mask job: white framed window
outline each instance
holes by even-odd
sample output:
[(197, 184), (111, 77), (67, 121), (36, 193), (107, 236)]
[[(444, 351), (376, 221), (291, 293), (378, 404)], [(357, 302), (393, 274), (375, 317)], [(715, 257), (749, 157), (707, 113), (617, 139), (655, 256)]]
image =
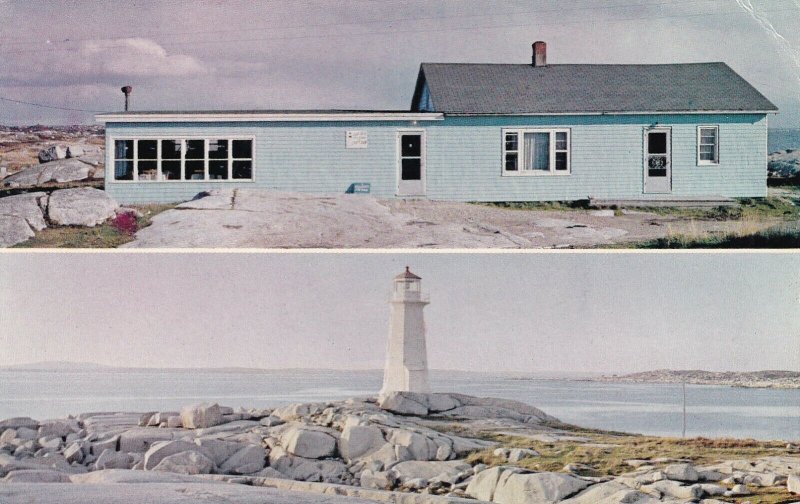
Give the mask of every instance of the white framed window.
[(113, 180), (142, 182), (157, 181), (253, 181), (254, 138), (177, 138), (141, 137), (139, 138), (113, 138)]
[(571, 137), (570, 129), (515, 128), (502, 130), (503, 143), (502, 156), (502, 175), (507, 176), (554, 175), (568, 175), (571, 169), (570, 164)]
[(697, 131), (697, 165), (719, 165), (719, 126), (698, 126)]

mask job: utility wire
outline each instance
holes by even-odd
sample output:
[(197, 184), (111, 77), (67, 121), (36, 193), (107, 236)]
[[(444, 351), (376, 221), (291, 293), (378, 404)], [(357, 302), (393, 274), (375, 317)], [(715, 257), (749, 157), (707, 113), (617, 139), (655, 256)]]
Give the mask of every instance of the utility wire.
[(26, 105), (50, 109), (90, 113), (99, 113), (110, 112), (108, 111), (94, 110), (78, 109), (76, 108), (62, 107), (30, 102), (12, 99), (4, 97), (0, 97), (0, 100), (13, 103)]
[[(524, 23), (489, 25), (466, 27), (453, 27), (434, 29), (421, 29), (377, 31), (354, 33), (338, 33), (284, 36), (217, 40), (204, 40), (180, 42), (161, 42), (162, 46), (190, 46), (210, 44), (226, 44), (230, 43), (323, 38), (354, 37), (389, 34), (390, 35), (400, 34), (429, 33), (456, 31), (473, 31), (500, 28), (535, 27), (581, 25), (587, 24), (586, 20), (572, 22), (542, 23)], [(733, 11), (723, 12), (709, 12), (664, 16), (654, 16), (650, 15), (617, 19), (604, 20), (603, 23), (616, 23), (642, 20), (653, 21), (669, 19), (723, 16), (743, 13), (738, 9)], [(78, 48), (54, 48), (7, 51), (0, 51), (0, 54), (11, 54), (60, 51), (75, 52)], [(769, 13), (788, 12), (800, 12), (799, 8), (788, 8), (786, 9), (766, 10), (761, 12)], [(99, 49), (105, 50), (128, 47), (128, 45), (100, 45)]]
[[(205, 34), (236, 33), (251, 31), (261, 31), (273, 29), (318, 28), (402, 22), (413, 22), (420, 21), (513, 16), (558, 12), (567, 12), (587, 10), (599, 10), (618, 9), (630, 7), (658, 7), (668, 5), (708, 3), (712, 2), (717, 3), (724, 0), (674, 0), (655, 3), (651, 2), (619, 4), (603, 6), (551, 9), (540, 9), (528, 11), (520, 11), (491, 14), (483, 14), (402, 18), (334, 23), (309, 24), (305, 25), (284, 25), (218, 30), (207, 30), (163, 33), (156, 31), (138, 31), (132, 34), (98, 38), (66, 38), (62, 40), (50, 40), (48, 44), (73, 43), (87, 41), (109, 41), (140, 37), (144, 35), (155, 35), (159, 37), (179, 37), (185, 35), (200, 35)], [(28, 45), (39, 42), (41, 39), (34, 39), (24, 40), (14, 39), (10, 42), (3, 42), (3, 38), (0, 38), (0, 43), (6, 46), (17, 45)]]

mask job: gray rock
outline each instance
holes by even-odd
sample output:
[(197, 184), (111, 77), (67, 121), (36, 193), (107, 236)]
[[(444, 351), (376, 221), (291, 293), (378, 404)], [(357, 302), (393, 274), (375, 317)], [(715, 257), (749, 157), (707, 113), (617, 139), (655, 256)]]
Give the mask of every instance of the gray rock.
[(48, 421), (46, 422), (42, 422), (39, 427), (38, 432), (40, 436), (50, 436), (65, 437), (74, 431), (72, 427), (67, 422), (59, 421)]
[(82, 447), (80, 443), (73, 443), (65, 449), (63, 454), (65, 458), (68, 463), (81, 463), (84, 458), (84, 452)]
[(167, 418), (167, 427), (172, 428), (182, 428), (183, 426), (181, 417), (178, 415), (174, 415), (176, 416), (171, 416)]
[(95, 470), (116, 469), (129, 469), (133, 466), (134, 462), (133, 456), (129, 453), (125, 452), (117, 452), (106, 448), (98, 457), (94, 464)]
[(257, 472), (264, 468), (266, 464), (266, 458), (267, 454), (264, 448), (260, 446), (250, 445), (238, 451), (225, 461), (220, 467), (220, 472), (228, 474), (249, 474)]
[(590, 483), (576, 477), (564, 474), (543, 472), (530, 474), (511, 474), (505, 479), (502, 474), (494, 493), (493, 502), (501, 504), (524, 503), (554, 503), (565, 499), (588, 487)]
[(422, 478), (414, 478), (404, 482), (403, 485), (405, 488), (413, 490), (419, 490), (424, 488), (428, 485), (428, 481)]
[(145, 453), (155, 443), (161, 441), (168, 441), (173, 439), (174, 435), (172, 431), (165, 429), (142, 428), (136, 427), (121, 433), (118, 442), (120, 451), (132, 453), (138, 452)]
[(5, 429), (0, 435), (0, 444), (6, 443), (10, 443), (12, 440), (17, 439), (17, 430), (12, 428), (13, 429)]
[(346, 465), (339, 460), (313, 460), (295, 456), (288, 454), (282, 447), (277, 447), (270, 452), (269, 457), (270, 466), (277, 470), (291, 479), (303, 481), (334, 483), (349, 483), (351, 478)]
[(194, 475), (199, 474), (209, 474), (213, 471), (214, 464), (208, 457), (197, 451), (185, 451), (164, 457), (152, 470), (182, 474)]
[(700, 479), (698, 473), (694, 467), (690, 464), (682, 463), (684, 464), (672, 464), (667, 466), (663, 471), (667, 479), (675, 481), (688, 482), (696, 482)]
[(282, 419), (276, 416), (270, 415), (260, 419), (260, 424), (267, 427), (274, 427), (286, 423)]
[(625, 485), (615, 481), (611, 481), (591, 486), (573, 497), (560, 502), (560, 504), (652, 504), (660, 502), (660, 500), (643, 493), (630, 488)]
[(287, 422), (320, 413), (324, 409), (322, 405), (313, 403), (295, 403), (276, 409), (271, 413), (285, 422)]
[(22, 427), (35, 430), (38, 429), (39, 422), (28, 417), (13, 417), (0, 421), (0, 431), (7, 429), (18, 429)]
[(35, 235), (33, 231), (24, 218), (13, 216), (8, 216), (0, 215), (0, 248), (10, 247), (26, 241)]
[(183, 427), (189, 429), (198, 429), (212, 427), (223, 423), (222, 413), (218, 404), (201, 403), (183, 408), (180, 414)]
[(364, 488), (387, 490), (391, 490), (394, 486), (396, 480), (394, 474), (389, 471), (380, 471), (374, 472), (370, 470), (363, 470), (360, 476), (360, 486)]
[(2, 481), (9, 483), (65, 483), (70, 481), (69, 476), (58, 471), (41, 469), (42, 470), (30, 469), (25, 470), (17, 470), (9, 472)]
[(412, 431), (401, 429), (394, 429), (389, 437), (389, 441), (395, 445), (398, 460), (409, 460), (426, 461), (435, 459), (436, 454), (438, 447), (434, 442), (425, 436)]
[(47, 227), (42, 209), (47, 207), (48, 194), (42, 192), (35, 192), (9, 196), (0, 198), (0, 215), (22, 217), (30, 227), (37, 231), (41, 230)]
[(396, 464), (391, 468), (391, 472), (394, 473), (398, 481), (402, 483), (412, 479), (421, 478), (426, 480), (439, 479), (447, 479), (460, 473), (460, 472), (472, 468), (463, 461), (406, 461)]
[(493, 502), (494, 493), (500, 477), (504, 470), (502, 467), (494, 467), (478, 472), (470, 482), (466, 489), (466, 494), (471, 497), (481, 501)]
[(641, 489), (648, 493), (659, 493), (666, 496), (681, 499), (698, 499), (702, 497), (703, 493), (702, 487), (698, 485), (685, 486), (676, 481), (670, 480), (664, 480), (655, 482), (649, 485), (642, 486)]
[(338, 444), (340, 454), (345, 460), (350, 461), (373, 452), (381, 448), (386, 442), (380, 429), (371, 425), (346, 425), (341, 434)]
[(725, 492), (724, 496), (728, 497), (732, 497), (745, 496), (752, 494), (745, 485), (739, 484), (734, 486), (729, 490)]
[(67, 150), (64, 146), (58, 145), (54, 145), (42, 150), (38, 154), (38, 158), (40, 163), (45, 163), (61, 159), (65, 159), (67, 156)]
[(210, 458), (216, 466), (220, 466), (234, 454), (248, 446), (245, 443), (215, 439), (207, 439), (197, 439), (193, 442), (199, 447), (200, 451)]
[(60, 225), (73, 225), (93, 227), (104, 222), (115, 215), (115, 209), (119, 206), (116, 201), (103, 191), (94, 188), (84, 187), (83, 188), (65, 189), (54, 191), (50, 196), (48, 203), (48, 216), (51, 222)]
[(44, 436), (38, 439), (39, 446), (44, 449), (57, 450), (61, 447), (63, 442), (61, 437), (55, 436)]
[(15, 430), (15, 438), (21, 440), (36, 440), (39, 436), (38, 430), (34, 430), (29, 428), (24, 427), (20, 427)]
[(723, 496), (727, 490), (725, 487), (718, 485), (705, 483), (699, 485), (703, 492), (703, 496)]
[(199, 446), (194, 443), (186, 441), (176, 440), (174, 441), (163, 441), (155, 442), (147, 451), (144, 456), (144, 469), (149, 470), (153, 469), (165, 458), (171, 455), (187, 451), (199, 451)]
[(83, 156), (85, 152), (84, 146), (75, 144), (73, 145), (69, 145), (66, 150), (66, 156), (70, 158), (75, 158)]
[(424, 416), (428, 415), (429, 410), (427, 405), (427, 401), (424, 394), (419, 394), (407, 392), (392, 392), (379, 398), (378, 405), (383, 409), (393, 413), (403, 415)]
[(787, 490), (791, 493), (796, 494), (800, 494), (800, 475), (793, 474), (788, 476), (787, 481)]
[(288, 453), (304, 458), (315, 459), (330, 457), (334, 455), (336, 451), (336, 440), (331, 434), (322, 431), (296, 427), (293, 427), (286, 431), (281, 438), (282, 444)]
[(540, 457), (540, 455), (537, 451), (530, 449), (515, 448), (509, 450), (508, 461), (513, 463), (518, 462), (526, 458)]

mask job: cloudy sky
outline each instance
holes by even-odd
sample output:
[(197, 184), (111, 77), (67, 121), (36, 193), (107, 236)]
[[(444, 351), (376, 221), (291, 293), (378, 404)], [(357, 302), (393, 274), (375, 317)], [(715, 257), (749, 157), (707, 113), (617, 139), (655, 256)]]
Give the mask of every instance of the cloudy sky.
[(217, 367), (382, 369), (387, 338), (391, 279), (408, 264), (423, 278), (423, 288), (432, 298), (426, 312), (430, 367), (482, 371), (550, 372), (569, 371), (627, 372), (662, 368), (723, 370), (800, 369), (800, 255), (796, 254), (387, 254), (187, 254), (65, 254), (0, 254), (0, 366), (43, 361), (89, 361), (106, 365), (144, 367)]
[(0, 0), (0, 105), (0, 124), (92, 122), (92, 113), (42, 108), (8, 101), (15, 100), (71, 109), (108, 111), (122, 108), (121, 85), (134, 85), (133, 104), (135, 109), (335, 108), (407, 109), (420, 61), (528, 63), (533, 40), (547, 40), (550, 63), (645, 63), (726, 61), (780, 107), (782, 113), (771, 120), (771, 126), (796, 127), (800, 121), (800, 0), (468, 0), (387, 0), (297, 1), (143, 0), (111, 2), (64, 0)]

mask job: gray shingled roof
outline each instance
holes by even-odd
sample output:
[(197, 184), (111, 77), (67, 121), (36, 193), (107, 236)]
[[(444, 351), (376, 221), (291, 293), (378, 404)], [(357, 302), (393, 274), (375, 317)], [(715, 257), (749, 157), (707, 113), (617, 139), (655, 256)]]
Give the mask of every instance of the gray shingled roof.
[(476, 64), (422, 63), (412, 108), (416, 107), (423, 83), (428, 82), (434, 112), (457, 114), (595, 113), (604, 112), (776, 111), (777, 107), (727, 65), (722, 63), (635, 65), (558, 64), (539, 67), (522, 64)]

